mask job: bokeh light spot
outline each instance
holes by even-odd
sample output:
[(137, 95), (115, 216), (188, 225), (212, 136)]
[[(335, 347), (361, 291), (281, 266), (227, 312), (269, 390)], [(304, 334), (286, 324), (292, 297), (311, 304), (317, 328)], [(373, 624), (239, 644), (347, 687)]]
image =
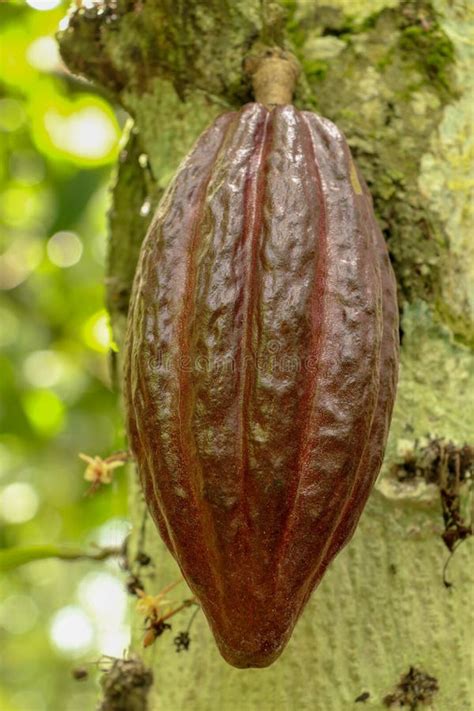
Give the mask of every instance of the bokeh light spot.
[(89, 573), (82, 581), (79, 588), (79, 595), (81, 602), (91, 610), (96, 618), (100, 619), (107, 616), (111, 616), (115, 619), (120, 618), (124, 615), (127, 605), (127, 596), (122, 582), (114, 576), (108, 573)]
[(102, 353), (108, 352), (112, 346), (112, 339), (109, 318), (107, 313), (103, 308), (88, 319), (83, 326), (82, 331), (84, 342), (92, 349)]
[(39, 197), (27, 187), (9, 187), (1, 194), (1, 206), (0, 215), (7, 224), (15, 227), (23, 225), (28, 221), (35, 218), (38, 211), (38, 203)]
[(44, 121), (46, 130), (53, 144), (58, 148), (68, 153), (85, 159), (98, 160), (103, 159), (111, 154), (117, 144), (118, 137), (116, 127), (110, 117), (98, 106), (87, 106), (65, 117), (53, 109), (45, 112)]
[(0, 255), (0, 289), (5, 290), (9, 290), (14, 288), (23, 282), (34, 270), (40, 262), (43, 254), (43, 246), (40, 240), (31, 237), (23, 237), (15, 240), (5, 253)]
[(31, 353), (25, 360), (23, 366), (23, 373), (31, 385), (41, 388), (48, 388), (58, 383), (62, 378), (64, 371), (63, 362), (61, 356), (54, 351), (48, 350), (42, 350)]
[(118, 547), (123, 545), (125, 539), (130, 532), (132, 528), (131, 524), (128, 520), (120, 518), (111, 518), (102, 525), (98, 530), (94, 532), (94, 538), (100, 546), (105, 547), (110, 546), (114, 546)]
[(35, 490), (30, 484), (23, 482), (16, 482), (8, 485), (1, 490), (0, 495), (0, 516), (8, 523), (23, 523), (32, 519), (38, 510), (39, 502), (38, 496)]
[(29, 391), (23, 398), (23, 404), (25, 412), (32, 426), (40, 434), (47, 436), (52, 436), (60, 431), (64, 424), (65, 413), (63, 404), (56, 394), (52, 390), (43, 389)]
[(26, 0), (27, 4), (34, 9), (44, 11), (50, 10), (55, 8), (59, 6), (62, 0)]
[(42, 36), (34, 40), (29, 46), (27, 52), (27, 58), (30, 65), (42, 71), (51, 71), (58, 68), (61, 63), (58, 46), (55, 40), (50, 36)]
[(0, 603), (0, 627), (2, 627), (8, 632), (12, 634), (23, 634), (29, 631), (34, 625), (38, 618), (38, 609), (34, 601), (30, 596), (24, 595), (11, 595)]
[(40, 155), (32, 151), (24, 150), (13, 152), (10, 159), (10, 169), (12, 177), (15, 181), (24, 185), (29, 186), (36, 185), (44, 179), (46, 174), (44, 162)]
[(18, 130), (24, 123), (26, 118), (26, 114), (22, 104), (18, 100), (11, 98), (0, 98), (0, 130), (11, 132)]
[(83, 250), (83, 246), (81, 240), (75, 233), (67, 231), (60, 231), (53, 235), (49, 240), (47, 244), (47, 250), (48, 256), (51, 262), (60, 267), (65, 268), (75, 265), (81, 258)]
[(90, 619), (80, 607), (71, 605), (65, 607), (58, 611), (51, 622), (50, 631), (50, 638), (57, 649), (64, 654), (74, 656), (88, 651), (91, 647), (94, 641), (94, 633), (93, 626)]
[(79, 599), (94, 620), (97, 633), (98, 645), (102, 653), (114, 656), (121, 656), (124, 649), (128, 646), (130, 639), (129, 627), (124, 623), (127, 609), (127, 597), (121, 580), (111, 573), (89, 573), (82, 581), (79, 588)]

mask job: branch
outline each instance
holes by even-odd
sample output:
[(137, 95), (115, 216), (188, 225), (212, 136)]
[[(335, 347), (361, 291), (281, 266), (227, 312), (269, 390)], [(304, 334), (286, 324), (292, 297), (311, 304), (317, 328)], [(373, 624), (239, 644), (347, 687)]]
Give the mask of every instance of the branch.
[(85, 559), (98, 561), (102, 561), (111, 557), (117, 557), (123, 554), (123, 547), (106, 547), (88, 550), (88, 549), (64, 545), (48, 544), (43, 545), (23, 546), (0, 550), (0, 572), (6, 572), (20, 566), (36, 560), (55, 558), (63, 560), (78, 560)]

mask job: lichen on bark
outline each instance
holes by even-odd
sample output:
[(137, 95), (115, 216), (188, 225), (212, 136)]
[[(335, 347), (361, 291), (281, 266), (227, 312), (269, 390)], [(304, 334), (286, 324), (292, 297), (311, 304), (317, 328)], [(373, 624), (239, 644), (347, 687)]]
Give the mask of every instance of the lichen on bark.
[[(431, 2), (404, 0), (398, 4), (381, 2), (375, 13), (359, 15), (352, 9), (352, 17), (343, 13), (344, 2), (326, 3), (321, 9), (313, 3), (292, 3), (290, 30), (309, 83), (314, 108), (336, 122), (345, 132), (352, 150), (373, 194), (377, 214), (388, 243), (397, 275), (401, 306), (420, 298), (433, 304), (435, 317), (449, 325), (455, 336), (464, 342), (469, 341), (469, 310), (466, 279), (463, 288), (458, 282), (456, 299), (443, 299), (448, 272), (463, 273), (462, 256), (448, 249), (449, 234), (444, 220), (426, 198), (427, 186), (419, 187), (421, 165), (429, 165), (427, 155), (435, 139), (446, 106), (458, 98), (462, 85), (452, 40), (441, 24), (441, 16)], [(445, 3), (445, 11), (453, 13)]]

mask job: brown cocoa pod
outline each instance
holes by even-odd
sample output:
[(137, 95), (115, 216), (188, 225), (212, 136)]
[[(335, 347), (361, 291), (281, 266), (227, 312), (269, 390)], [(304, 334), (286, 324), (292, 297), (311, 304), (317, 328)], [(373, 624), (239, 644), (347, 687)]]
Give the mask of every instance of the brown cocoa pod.
[(331, 560), (350, 539), (381, 466), (395, 392), (398, 357), (398, 317), (395, 282), (384, 240), (376, 223), (371, 198), (339, 129), (325, 118), (287, 105), (269, 109), (255, 102), (218, 118), (197, 142), (162, 199), (142, 247), (130, 308), (125, 363), (125, 393), (130, 441), (136, 459), (148, 507), (165, 542), (202, 607), (224, 658), (236, 667), (269, 666), (281, 653), (303, 608)]

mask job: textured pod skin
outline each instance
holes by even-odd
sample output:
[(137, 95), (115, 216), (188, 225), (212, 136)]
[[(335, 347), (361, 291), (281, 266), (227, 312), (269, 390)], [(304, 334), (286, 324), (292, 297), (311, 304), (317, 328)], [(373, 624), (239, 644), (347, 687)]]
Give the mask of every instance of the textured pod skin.
[(164, 540), (204, 610), (224, 659), (236, 667), (267, 666), (280, 655), (308, 598), (334, 556), (351, 538), (381, 465), (395, 393), (398, 357), (398, 323), (395, 282), (384, 241), (374, 218), (371, 198), (353, 163), (343, 135), (330, 121), (287, 105), (269, 110), (256, 102), (222, 116), (200, 137), (162, 200), (143, 245), (132, 296), (125, 359), (125, 393), (130, 441), (138, 466), (147, 504)]

